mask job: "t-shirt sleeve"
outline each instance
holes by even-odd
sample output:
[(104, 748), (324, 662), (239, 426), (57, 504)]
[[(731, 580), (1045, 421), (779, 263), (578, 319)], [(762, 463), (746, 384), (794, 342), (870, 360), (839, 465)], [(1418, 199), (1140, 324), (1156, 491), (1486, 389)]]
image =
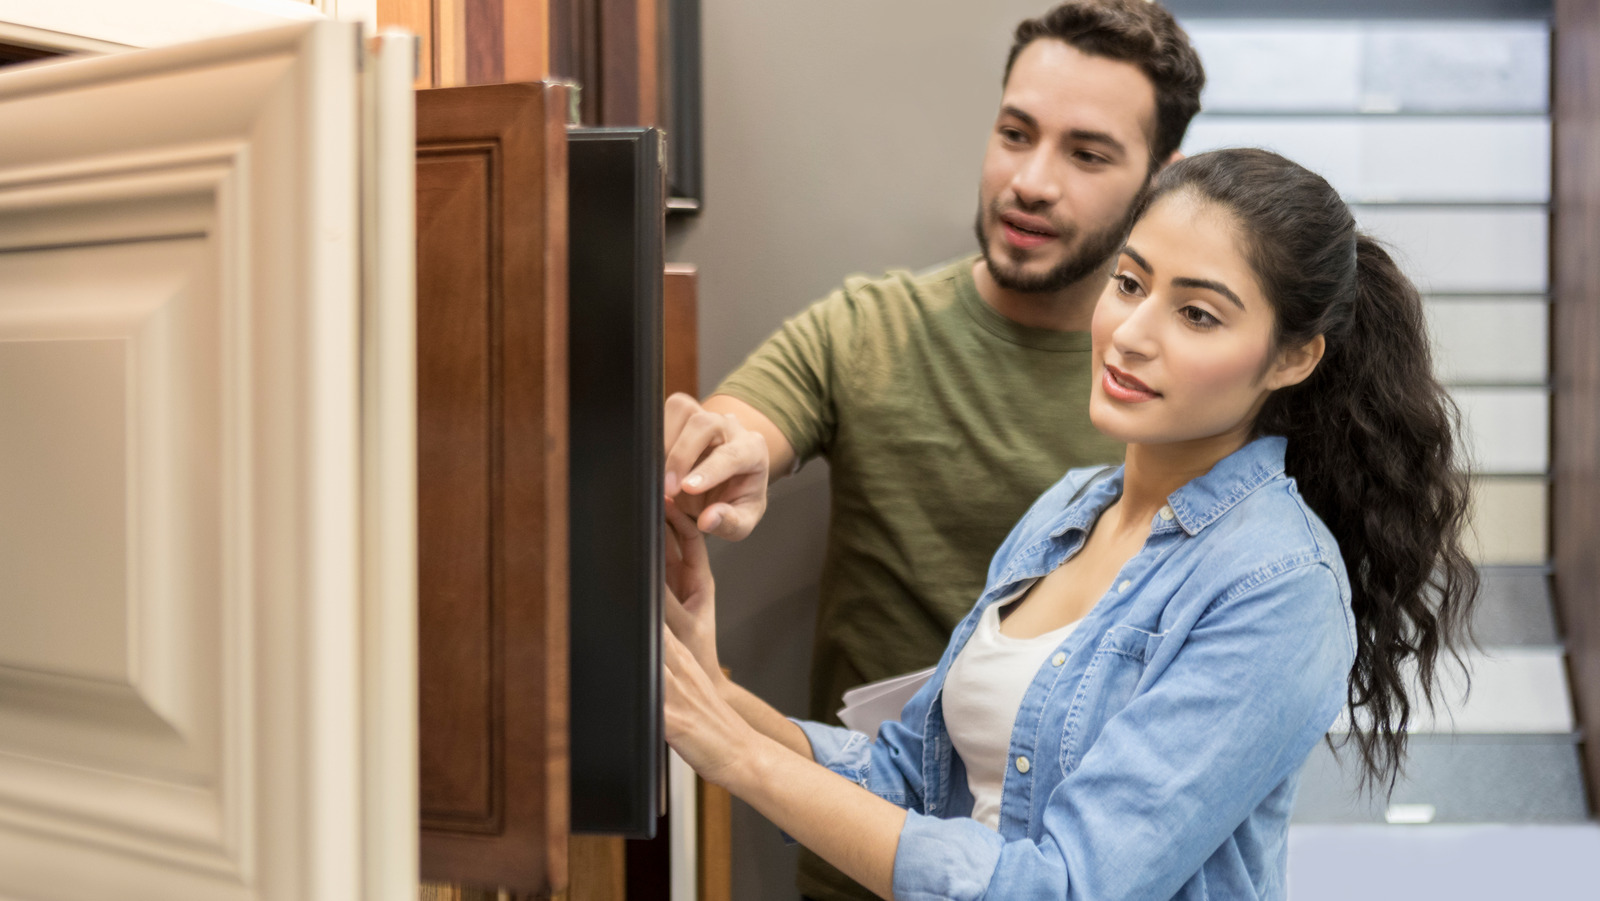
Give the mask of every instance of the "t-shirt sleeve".
[(828, 451), (836, 429), (836, 372), (854, 326), (855, 305), (841, 289), (788, 320), (712, 392), (728, 395), (754, 406), (780, 429), (801, 461)]

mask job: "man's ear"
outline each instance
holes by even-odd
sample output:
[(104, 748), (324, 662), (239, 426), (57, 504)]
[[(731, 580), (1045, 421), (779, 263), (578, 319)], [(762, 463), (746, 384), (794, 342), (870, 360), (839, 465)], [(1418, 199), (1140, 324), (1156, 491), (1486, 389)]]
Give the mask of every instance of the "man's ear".
[(1297, 348), (1284, 349), (1267, 377), (1267, 387), (1272, 391), (1298, 384), (1310, 376), (1320, 362), (1326, 350), (1325, 336), (1319, 335)]
[(1185, 154), (1180, 150), (1174, 150), (1170, 156), (1157, 167), (1157, 172), (1165, 168), (1180, 160), (1185, 158)]

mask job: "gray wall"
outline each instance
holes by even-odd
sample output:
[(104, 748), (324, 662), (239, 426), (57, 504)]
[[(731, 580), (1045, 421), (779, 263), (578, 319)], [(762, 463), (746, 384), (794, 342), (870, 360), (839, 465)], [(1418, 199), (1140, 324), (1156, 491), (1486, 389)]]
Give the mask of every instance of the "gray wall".
[[(670, 226), (668, 257), (701, 266), (700, 347), (702, 389), (708, 391), (783, 320), (854, 273), (921, 267), (971, 251), (979, 164), (999, 94), (1001, 70), (1014, 23), (1045, 8), (1041, 0), (817, 0), (801, 3), (702, 0), (705, 140), (704, 211)], [(814, 463), (775, 489), (767, 518), (750, 540), (715, 547), (722, 657), (737, 679), (790, 714), (802, 713), (827, 507), (825, 465)], [(740, 805), (734, 816), (734, 897), (742, 901), (793, 898), (793, 852), (766, 821)]]

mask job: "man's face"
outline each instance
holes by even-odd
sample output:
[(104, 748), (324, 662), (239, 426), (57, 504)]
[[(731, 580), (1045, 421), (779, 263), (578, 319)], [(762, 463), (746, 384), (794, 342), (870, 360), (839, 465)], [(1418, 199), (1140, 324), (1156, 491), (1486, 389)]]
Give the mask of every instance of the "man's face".
[(1145, 75), (1131, 63), (1086, 54), (1062, 41), (1048, 38), (1031, 42), (1017, 57), (1002, 96), (1001, 108), (987, 146), (981, 177), (977, 235), (990, 274), (1003, 288), (1025, 292), (1057, 291), (1097, 271), (1120, 246), (1129, 225), (1131, 208), (1150, 178), (1150, 149), (1156, 114), (1154, 88)]

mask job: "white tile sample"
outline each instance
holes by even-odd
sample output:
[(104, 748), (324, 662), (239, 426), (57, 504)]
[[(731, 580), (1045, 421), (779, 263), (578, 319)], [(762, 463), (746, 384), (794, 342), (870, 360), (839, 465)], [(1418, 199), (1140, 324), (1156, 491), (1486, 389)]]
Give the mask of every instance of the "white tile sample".
[(1543, 388), (1454, 388), (1451, 393), (1461, 411), (1471, 455), (1471, 467), (1474, 472), (1499, 474), (1544, 474), (1549, 466), (1550, 405), (1548, 392)]
[(1362, 78), (1363, 31), (1355, 22), (1284, 22), (1265, 20), (1223, 20), (1185, 19), (1184, 26), (1205, 64), (1207, 79), (1201, 107), (1210, 110), (1290, 111), (1299, 110), (1354, 110), (1359, 107)]
[(1212, 112), (1539, 112), (1549, 108), (1549, 25), (1541, 21), (1390, 21), (1231, 19), (1185, 18), (1184, 25), (1205, 62), (1208, 79), (1201, 103)]
[(1427, 298), (1424, 306), (1433, 347), (1435, 372), (1445, 382), (1543, 384), (1549, 377), (1549, 302), (1542, 296), (1524, 297), (1470, 298), (1465, 297)]
[(1363, 43), (1363, 102), (1367, 109), (1419, 110), (1449, 112), (1475, 110), (1498, 111), (1543, 111), (1549, 106), (1549, 25), (1542, 21), (1439, 21), (1431, 22), (1381, 22), (1370, 25)]
[(1366, 116), (1290, 117), (1202, 115), (1192, 123), (1183, 145), (1186, 154), (1224, 147), (1260, 147), (1273, 150), (1324, 176), (1348, 201), (1362, 203), (1415, 202), (1547, 202), (1550, 195), (1550, 125), (1543, 115), (1479, 117), (1388, 117)]
[(1549, 214), (1543, 207), (1356, 206), (1353, 210), (1361, 227), (1391, 245), (1403, 270), (1427, 293), (1544, 293), (1548, 286)]
[[(1512, 648), (1492, 648), (1464, 655), (1465, 670), (1446, 654), (1436, 662), (1436, 708), (1430, 712), (1416, 684), (1414, 667), (1407, 666), (1408, 679), (1413, 685), (1411, 721), (1407, 731), (1412, 734), (1543, 734), (1564, 735), (1576, 728), (1566, 676), (1564, 651), (1558, 647), (1520, 647)], [(1348, 710), (1343, 712), (1331, 731), (1338, 733), (1349, 732)]]

